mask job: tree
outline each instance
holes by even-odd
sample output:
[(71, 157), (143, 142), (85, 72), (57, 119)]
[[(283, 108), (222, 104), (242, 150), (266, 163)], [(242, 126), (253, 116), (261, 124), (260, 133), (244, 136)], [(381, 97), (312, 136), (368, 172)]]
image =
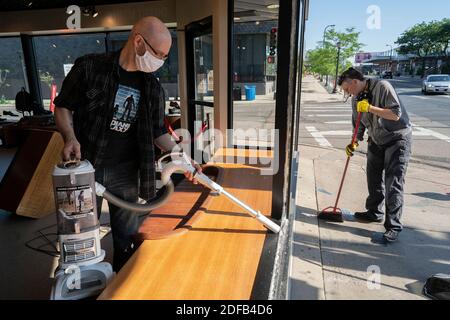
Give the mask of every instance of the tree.
[(334, 75), (336, 68), (337, 50), (337, 43), (340, 42), (340, 55), (341, 59), (338, 68), (338, 73), (342, 72), (352, 64), (347, 60), (355, 55), (364, 45), (358, 41), (360, 33), (355, 31), (355, 28), (348, 28), (343, 32), (338, 32), (334, 30), (328, 30), (325, 34), (325, 42), (319, 42), (316, 49), (308, 51), (306, 57), (306, 64), (308, 65), (309, 71), (323, 75)]
[(51, 89), (51, 87), (54, 82), (54, 78), (48, 71), (44, 72), (41, 70), (39, 70), (40, 78), (40, 79), (42, 82), (47, 84), (50, 89)]
[(447, 60), (449, 56), (448, 51), (450, 43), (450, 19), (446, 18), (441, 21), (437, 22), (435, 31), (436, 33), (438, 50), (440, 51), (440, 55), (444, 56), (446, 60)]
[(414, 54), (422, 59), (421, 76), (425, 75), (425, 58), (433, 54), (448, 56), (447, 52), (449, 47), (450, 33), (450, 19), (444, 19), (440, 21), (423, 22), (415, 25), (411, 28), (402, 33), (396, 42), (399, 46), (398, 51), (401, 54)]

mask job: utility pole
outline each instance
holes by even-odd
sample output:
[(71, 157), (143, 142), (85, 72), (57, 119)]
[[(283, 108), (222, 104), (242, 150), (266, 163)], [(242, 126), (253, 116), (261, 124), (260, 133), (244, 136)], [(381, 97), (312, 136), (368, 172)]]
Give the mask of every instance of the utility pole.
[(322, 48), (324, 48), (325, 44), (325, 36), (327, 28), (331, 27), (335, 27), (334, 23), (333, 25), (327, 25), (324, 30), (323, 33), (323, 37)]
[(333, 93), (337, 93), (337, 89), (338, 75), (339, 63), (340, 57), (341, 41), (337, 42), (337, 46), (338, 50), (337, 55), (336, 68), (335, 81), (334, 88), (332, 92)]
[(390, 47), (389, 63), (389, 71), (392, 71), (392, 52), (393, 48), (392, 45), (388, 44), (385, 45)]

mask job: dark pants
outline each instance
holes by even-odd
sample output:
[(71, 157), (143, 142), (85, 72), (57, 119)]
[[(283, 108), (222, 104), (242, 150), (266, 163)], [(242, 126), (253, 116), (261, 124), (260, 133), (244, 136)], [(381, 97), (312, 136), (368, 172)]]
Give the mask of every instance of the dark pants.
[[(110, 218), (113, 240), (114, 251), (113, 266), (114, 271), (119, 271), (120, 269), (131, 256), (136, 249), (138, 244), (133, 240), (138, 230), (140, 225), (147, 214), (137, 213), (120, 208), (108, 203), (109, 207)], [(109, 166), (96, 168), (95, 176), (97, 181), (104, 186), (111, 193), (120, 198), (129, 202), (138, 202), (138, 168), (137, 163), (133, 162)], [(97, 196), (97, 212), (100, 219), (102, 202), (103, 198)]]
[(376, 145), (373, 141), (369, 141), (368, 145), (367, 164), (367, 182), (369, 194), (366, 203), (366, 209), (379, 218), (383, 218), (383, 203), (385, 202), (386, 217), (384, 225), (387, 230), (402, 231), (403, 226), (400, 221), (404, 202), (403, 197), (404, 185), (407, 168), (411, 153), (411, 149), (412, 139), (411, 134), (403, 139), (391, 142), (385, 145)]

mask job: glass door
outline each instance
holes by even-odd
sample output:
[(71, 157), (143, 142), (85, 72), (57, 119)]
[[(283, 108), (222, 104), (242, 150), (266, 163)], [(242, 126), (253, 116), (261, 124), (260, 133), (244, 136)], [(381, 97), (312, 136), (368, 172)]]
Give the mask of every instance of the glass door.
[(191, 148), (192, 156), (198, 163), (206, 163), (214, 153), (214, 87), (213, 54), (212, 19), (210, 17), (204, 20), (190, 24), (186, 28), (186, 41), (188, 86), (188, 102), (189, 106), (188, 111), (189, 130), (191, 135)]

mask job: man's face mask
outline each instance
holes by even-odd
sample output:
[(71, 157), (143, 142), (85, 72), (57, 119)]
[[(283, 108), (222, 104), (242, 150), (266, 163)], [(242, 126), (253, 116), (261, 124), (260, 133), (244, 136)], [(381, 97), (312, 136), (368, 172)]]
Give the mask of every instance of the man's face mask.
[(145, 54), (141, 56), (136, 52), (135, 62), (138, 69), (139, 70), (146, 73), (149, 73), (157, 71), (164, 63), (164, 60), (156, 57), (152, 55), (149, 51), (145, 50)]

